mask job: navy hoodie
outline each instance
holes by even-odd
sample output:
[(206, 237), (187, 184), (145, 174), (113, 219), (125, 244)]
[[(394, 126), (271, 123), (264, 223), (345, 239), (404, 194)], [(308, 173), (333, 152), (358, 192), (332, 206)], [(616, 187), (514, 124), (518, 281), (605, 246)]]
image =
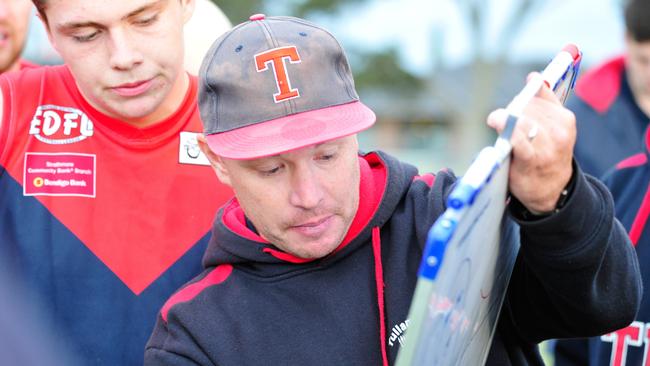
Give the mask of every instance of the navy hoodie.
[[(333, 253), (321, 259), (305, 260), (280, 251), (247, 227), (243, 212), (235, 199), (221, 209), (213, 228), (213, 236), (204, 257), (205, 271), (170, 298), (161, 311), (145, 352), (145, 365), (384, 365), (394, 363), (400, 344), (391, 333), (393, 329), (405, 324), (427, 231), (444, 209), (444, 200), (456, 179), (445, 170), (436, 175), (418, 175), (417, 170), (382, 153), (371, 153), (359, 159), (361, 168), (360, 207), (347, 236)], [(636, 256), (622, 227), (614, 220), (611, 197), (603, 185), (577, 171), (574, 191), (566, 206), (558, 214), (532, 222), (521, 222), (522, 245), (488, 360), (491, 365), (542, 364), (535, 343), (547, 338), (574, 335), (592, 335), (623, 327), (633, 319), (640, 296), (640, 283)]]
[(642, 147), (638, 142), (650, 119), (640, 108), (635, 101), (626, 77), (624, 57), (616, 57), (596, 67), (588, 72), (577, 82), (575, 94), (567, 101), (567, 107), (575, 113), (577, 121), (577, 139), (574, 151), (576, 158), (585, 172), (599, 178), (620, 161), (633, 154), (642, 152)]
[[(646, 284), (650, 283), (650, 266), (646, 260), (650, 258), (650, 231), (647, 222), (650, 212), (650, 165), (647, 160), (650, 153), (650, 129), (646, 129), (643, 140), (644, 152), (633, 155), (617, 164), (604, 178), (605, 184), (609, 187), (615, 202), (615, 213), (629, 233), (632, 243), (636, 250), (639, 260), (643, 282)], [(556, 349), (557, 366), (572, 365), (610, 365), (614, 366), (635, 365), (646, 365), (650, 359), (650, 296), (646, 296), (642, 299), (640, 309), (634, 321), (628, 326), (611, 333), (585, 340), (559, 340)]]

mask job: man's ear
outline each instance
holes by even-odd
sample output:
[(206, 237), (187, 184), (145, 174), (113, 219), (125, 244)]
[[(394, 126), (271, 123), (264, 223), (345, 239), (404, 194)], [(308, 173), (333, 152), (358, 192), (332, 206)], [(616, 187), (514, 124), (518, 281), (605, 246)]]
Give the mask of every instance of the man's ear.
[(188, 22), (192, 15), (195, 9), (196, 3), (197, 0), (181, 0), (181, 1), (183, 8), (183, 18), (184, 24)]
[(220, 181), (224, 184), (231, 186), (231, 182), (228, 170), (220, 156), (216, 155), (210, 148), (207, 142), (207, 140), (203, 134), (197, 134), (197, 141), (200, 149), (209, 161)]

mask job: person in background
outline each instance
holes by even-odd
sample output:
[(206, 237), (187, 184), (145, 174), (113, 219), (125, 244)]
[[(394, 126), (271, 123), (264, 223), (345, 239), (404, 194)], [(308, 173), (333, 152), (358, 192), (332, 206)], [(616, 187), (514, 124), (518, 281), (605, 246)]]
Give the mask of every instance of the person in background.
[[(650, 128), (646, 128), (643, 139), (644, 152), (633, 155), (621, 161), (602, 178), (604, 182), (610, 190), (615, 201), (616, 215), (629, 233), (631, 241), (638, 255), (642, 278), (644, 284), (650, 283), (650, 267), (645, 259), (650, 257), (650, 234), (648, 222), (650, 208)], [(645, 290), (640, 309), (632, 323), (628, 326), (606, 334), (588, 339), (569, 339), (557, 340), (555, 348), (555, 364), (559, 366), (582, 365), (606, 365), (617, 366), (646, 365), (650, 355), (650, 297)]]
[(232, 28), (232, 24), (220, 8), (212, 0), (196, 0), (196, 4), (194, 13), (191, 19), (186, 23), (184, 31), (185, 47), (185, 55), (184, 57), (185, 69), (193, 75), (197, 75), (202, 61), (206, 53), (214, 41), (213, 35), (217, 34), (221, 34)]
[[(457, 180), (452, 173), (420, 174), (417, 169), (382, 152), (358, 153), (357, 133), (374, 124), (375, 114), (359, 100), (344, 51), (331, 33), (305, 20), (289, 17), (266, 17), (259, 13), (215, 41), (199, 72), (199, 104), (205, 133), (198, 141), (220, 180), (233, 188), (236, 198), (221, 208), (205, 255), (203, 272), (173, 295), (162, 308), (145, 352), (145, 365), (361, 365), (392, 365), (401, 346), (390, 334), (408, 327), (407, 317), (428, 230), (445, 208), (446, 198)], [(576, 119), (546, 86), (527, 106), (513, 133), (513, 154), (508, 186), (513, 196), (508, 210), (520, 226), (522, 243), (487, 361), (487, 365), (519, 365), (542, 364), (536, 343), (552, 337), (596, 335), (630, 324), (639, 306), (641, 284), (636, 255), (623, 228), (613, 216), (612, 198), (602, 183), (582, 173), (572, 158)], [(508, 113), (498, 109), (488, 117), (488, 125), (501, 132)]]
[(8, 72), (36, 66), (32, 63), (21, 58), (22, 53), (26, 43), (27, 35), (29, 30), (30, 16), (32, 15), (33, 5), (29, 0), (0, 0), (0, 73)]
[(567, 100), (567, 107), (577, 115), (577, 139), (575, 149), (575, 157), (585, 172), (599, 178), (621, 160), (636, 153), (643, 152), (643, 147), (638, 143), (650, 119), (650, 20), (650, 2), (646, 0), (627, 0), (624, 13), (626, 31), (625, 36), (625, 54), (609, 60), (585, 73), (577, 82), (575, 96)]
[(36, 68), (0, 75), (0, 257), (8, 259), (7, 267), (25, 284), (26, 300), (43, 308), (43, 327), (56, 330), (62, 352), (78, 357), (81, 365), (141, 365), (144, 345), (154, 325), (156, 314), (173, 290), (199, 273), (212, 221), (218, 207), (232, 197), (231, 188), (218, 182), (195, 140), (202, 127), (197, 104), (197, 79), (184, 70), (183, 30), (194, 11), (195, 0), (34, 0), (51, 42), (65, 64)]
[[(569, 99), (567, 105), (576, 114), (578, 131), (575, 152), (576, 158), (584, 171), (596, 177), (602, 177), (612, 171), (619, 169), (615, 166), (625, 158), (645, 152), (643, 134), (650, 121), (650, 21), (650, 2), (643, 0), (627, 0), (624, 10), (625, 32), (625, 54), (606, 61), (602, 64), (588, 71), (577, 83), (575, 97)], [(605, 355), (611, 354), (609, 346), (619, 345), (611, 350), (612, 362), (614, 362), (614, 353), (619, 352), (617, 360), (613, 365), (621, 365), (620, 353), (624, 348), (621, 343), (627, 338), (611, 339), (614, 334), (602, 339), (596, 338), (589, 341), (581, 339), (566, 339), (554, 341), (552, 346), (555, 362), (558, 366), (565, 365), (592, 365), (609, 364)], [(624, 204), (616, 202), (617, 216), (630, 230), (629, 222), (624, 219), (637, 210), (638, 206)], [(631, 190), (641, 192), (647, 183), (630, 187)], [(640, 265), (644, 267), (644, 261), (640, 259)]]

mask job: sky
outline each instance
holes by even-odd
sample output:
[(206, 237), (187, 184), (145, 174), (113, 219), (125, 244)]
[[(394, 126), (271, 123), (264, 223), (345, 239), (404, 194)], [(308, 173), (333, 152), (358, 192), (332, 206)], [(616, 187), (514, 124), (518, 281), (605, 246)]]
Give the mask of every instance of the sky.
[[(341, 17), (324, 16), (313, 20), (327, 26), (342, 42), (345, 48), (356, 47), (363, 49), (381, 48), (390, 45), (398, 45), (400, 57), (405, 68), (417, 74), (426, 74), (436, 66), (453, 66), (468, 62), (475, 51), (458, 0), (375, 0), (362, 5), (347, 6)], [(523, 21), (523, 27), (512, 41), (512, 46), (506, 54), (508, 59), (514, 61), (535, 61), (549, 59), (567, 43), (574, 43), (583, 51), (585, 64), (592, 64), (621, 51), (623, 40), (622, 12), (619, 5), (620, 0), (543, 0)], [(487, 58), (496, 56), (504, 21), (512, 15), (513, 6), (518, 0), (485, 0), (489, 21), (483, 34), (483, 42), (486, 46), (482, 51)], [(441, 55), (437, 60), (433, 54)]]

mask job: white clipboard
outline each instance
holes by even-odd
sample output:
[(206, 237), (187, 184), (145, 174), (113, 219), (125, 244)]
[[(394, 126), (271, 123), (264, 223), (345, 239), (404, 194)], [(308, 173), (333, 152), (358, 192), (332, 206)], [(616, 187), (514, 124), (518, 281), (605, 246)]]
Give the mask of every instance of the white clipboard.
[(502, 305), (519, 248), (519, 228), (505, 212), (508, 195), (507, 187), (512, 146), (509, 141), (516, 122), (526, 105), (545, 83), (553, 89), (563, 103), (574, 86), (582, 55), (576, 46), (568, 45), (552, 59), (538, 78), (531, 80), (506, 108), (509, 114), (506, 127), (493, 146), (484, 147), (451, 192), (447, 200), (447, 208), (430, 229), (420, 265), (417, 282), (408, 317), (409, 326), (406, 332), (404, 344), (398, 354), (396, 366), (449, 365), (483, 365), (486, 361)]

